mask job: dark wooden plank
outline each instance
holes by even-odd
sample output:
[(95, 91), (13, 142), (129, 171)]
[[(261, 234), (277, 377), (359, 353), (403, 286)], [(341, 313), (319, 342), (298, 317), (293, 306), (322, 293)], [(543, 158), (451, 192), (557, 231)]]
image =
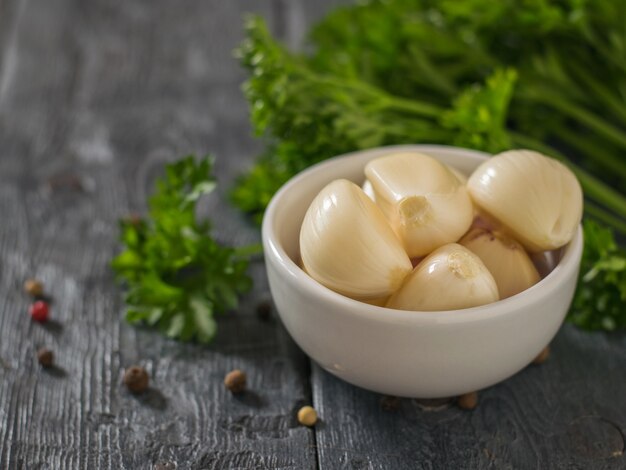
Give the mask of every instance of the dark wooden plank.
[[(238, 87), (244, 76), (230, 53), (241, 37), (241, 13), (256, 10), (271, 20), (276, 13), (272, 3), (249, 0), (189, 0), (182, 3), (163, 0), (35, 0), (10, 3), (0, 0), (1, 12), (10, 11), (11, 41), (2, 33), (0, 82), (5, 84), (0, 106), (0, 281), (0, 468), (149, 468), (157, 462), (169, 462), (183, 468), (314, 468), (313, 432), (296, 424), (293, 411), (310, 397), (307, 362), (277, 322), (261, 323), (253, 313), (256, 300), (268, 295), (262, 264), (253, 266), (256, 287), (237, 312), (221, 320), (219, 339), (208, 348), (176, 343), (122, 323), (121, 291), (115, 286), (107, 263), (116, 251), (116, 219), (130, 211), (141, 211), (152, 183), (164, 163), (183, 154), (213, 152), (217, 155), (217, 173), (225, 188), (259, 149), (247, 125), (247, 108)], [(259, 234), (221, 198), (212, 197), (202, 211), (215, 217), (218, 237), (240, 244), (258, 240)], [(40, 277), (54, 296), (53, 323), (44, 327), (31, 323), (25, 314), (29, 301), (21, 291), (21, 282), (30, 275)], [(139, 362), (148, 368), (155, 387), (143, 398), (132, 397), (119, 385), (123, 367)], [(222, 376), (235, 366), (248, 372), (251, 392), (237, 400), (223, 390)], [(40, 370), (33, 357), (37, 347), (46, 344), (56, 352), (59, 368), (50, 373)]]
[(323, 420), (316, 433), (320, 468), (360, 468), (383, 469), (393, 468), (568, 469), (617, 469), (626, 467), (624, 435), (626, 428), (626, 382), (623, 372), (626, 368), (626, 335), (589, 334), (568, 325), (563, 328), (554, 341), (551, 358), (543, 366), (530, 366), (509, 380), (481, 392), (478, 408), (470, 412), (461, 410), (452, 404), (430, 407), (408, 399), (401, 400), (397, 411), (384, 411), (381, 406), (381, 396), (346, 384), (316, 366), (313, 373), (314, 402)]

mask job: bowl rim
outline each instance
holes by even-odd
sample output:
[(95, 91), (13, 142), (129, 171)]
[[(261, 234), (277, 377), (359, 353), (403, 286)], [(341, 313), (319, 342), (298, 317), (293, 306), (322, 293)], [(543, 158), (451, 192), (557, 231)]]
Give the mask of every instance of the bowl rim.
[(287, 273), (286, 277), (294, 287), (326, 302), (336, 304), (343, 313), (363, 319), (385, 323), (393, 322), (400, 323), (459, 323), (489, 320), (514, 314), (523, 309), (539, 303), (564, 284), (574, 271), (577, 275), (582, 254), (583, 235), (580, 223), (573, 238), (565, 247), (560, 261), (550, 273), (536, 284), (516, 295), (490, 304), (463, 309), (439, 311), (414, 311), (393, 309), (369, 304), (341, 295), (322, 285), (308, 275), (287, 255), (274, 230), (277, 209), (282, 198), (293, 191), (313, 173), (322, 171), (336, 164), (338, 160), (353, 159), (358, 160), (389, 151), (418, 151), (426, 153), (431, 150), (466, 156), (470, 155), (485, 160), (490, 154), (474, 150), (444, 145), (416, 144), (387, 146), (352, 152), (327, 159), (300, 172), (285, 183), (272, 198), (265, 212), (262, 224), (262, 236), (266, 258), (272, 258)]

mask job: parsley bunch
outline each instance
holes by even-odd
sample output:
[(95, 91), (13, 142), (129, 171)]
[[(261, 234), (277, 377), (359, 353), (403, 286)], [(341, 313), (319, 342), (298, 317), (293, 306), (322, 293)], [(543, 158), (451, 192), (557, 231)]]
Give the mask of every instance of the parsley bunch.
[(251, 72), (251, 77), (243, 88), (251, 107), (251, 117), (257, 136), (268, 136), (268, 148), (249, 173), (240, 179), (232, 194), (235, 204), (260, 220), (266, 206), (274, 193), (290, 177), (309, 166), (327, 158), (350, 151), (385, 145), (420, 142), (447, 143), (496, 151), (510, 146), (510, 140), (505, 131), (505, 118), (516, 77), (514, 70), (498, 69), (486, 78), (486, 83), (470, 85), (446, 108), (423, 101), (394, 96), (381, 88), (354, 77), (336, 76), (324, 70), (316, 70), (307, 57), (288, 52), (272, 38), (263, 19), (251, 16), (247, 23), (247, 38), (237, 52), (242, 62)]
[(124, 220), (120, 222), (121, 232), (120, 238), (125, 249), (111, 262), (116, 274), (128, 286), (125, 300), (127, 305), (126, 318), (130, 323), (153, 326), (169, 337), (185, 341), (194, 339), (202, 343), (210, 343), (217, 329), (214, 315), (236, 308), (239, 295), (251, 288), (251, 280), (246, 274), (249, 255), (261, 249), (256, 246), (237, 249), (221, 245), (211, 235), (210, 222), (197, 222), (195, 211), (198, 200), (217, 186), (212, 173), (212, 160), (208, 157), (196, 162), (192, 155), (166, 166), (166, 175), (157, 181), (156, 190), (149, 200), (149, 212), (146, 220)]
[(473, 148), (493, 153), (516, 147), (530, 148), (565, 161), (578, 177), (590, 203), (585, 213), (626, 234), (626, 198), (622, 189), (626, 174), (626, 93), (626, 38), (624, 34), (626, 4), (612, 0), (534, 0), (529, 2), (480, 0), (368, 0), (331, 11), (311, 31), (309, 48), (303, 53), (288, 51), (272, 37), (262, 19), (253, 16), (246, 24), (247, 37), (236, 53), (251, 76), (244, 87), (251, 109), (251, 119), (257, 134), (266, 138), (267, 148), (250, 172), (242, 177), (231, 195), (236, 205), (260, 219), (269, 199), (281, 184), (301, 170), (324, 159), (350, 151), (384, 145), (412, 143), (439, 143)]

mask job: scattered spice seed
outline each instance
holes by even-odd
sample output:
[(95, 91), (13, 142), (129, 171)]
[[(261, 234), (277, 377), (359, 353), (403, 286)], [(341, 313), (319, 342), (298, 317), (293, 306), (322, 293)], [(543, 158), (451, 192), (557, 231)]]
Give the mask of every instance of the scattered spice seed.
[(477, 407), (478, 400), (478, 396), (477, 392), (471, 392), (460, 396), (458, 399), (457, 404), (461, 409), (468, 410), (472, 410)]
[(54, 353), (49, 349), (45, 347), (41, 347), (37, 352), (37, 358), (40, 365), (46, 368), (51, 367), (54, 362)]
[(156, 464), (153, 468), (153, 470), (176, 470), (176, 464), (172, 462), (161, 462)]
[(247, 378), (245, 373), (238, 369), (235, 369), (227, 374), (224, 379), (224, 383), (227, 389), (231, 392), (235, 394), (240, 393), (244, 391), (246, 387)]
[(550, 347), (546, 346), (533, 361), (533, 364), (543, 364), (549, 358), (550, 354)]
[(136, 213), (130, 213), (125, 219), (126, 222), (134, 226), (139, 226), (142, 222), (143, 220), (140, 214)]
[(400, 404), (400, 400), (398, 397), (390, 396), (383, 396), (380, 401), (380, 405), (383, 410), (386, 411), (395, 411), (399, 408)]
[(126, 370), (125, 375), (124, 373), (123, 381), (127, 388), (133, 393), (138, 394), (144, 392), (148, 388), (149, 382), (149, 376), (146, 370), (139, 366), (132, 366)]
[(310, 427), (315, 425), (318, 419), (316, 410), (310, 406), (303, 406), (298, 412), (297, 416), (298, 422), (302, 425)]
[(256, 311), (258, 318), (264, 321), (268, 321), (271, 317), (272, 307), (271, 301), (267, 300), (263, 300), (258, 303), (256, 307)]
[(47, 321), (49, 316), (49, 309), (48, 304), (44, 301), (40, 300), (33, 303), (29, 308), (29, 313), (34, 321), (42, 323)]
[(44, 291), (43, 283), (35, 279), (27, 279), (24, 284), (24, 290), (30, 295), (34, 297), (38, 297), (43, 295)]
[(84, 187), (83, 182), (81, 178), (78, 174), (70, 173), (61, 173), (48, 178), (47, 183), (49, 190), (54, 191), (62, 189), (66, 189), (78, 191), (83, 191)]

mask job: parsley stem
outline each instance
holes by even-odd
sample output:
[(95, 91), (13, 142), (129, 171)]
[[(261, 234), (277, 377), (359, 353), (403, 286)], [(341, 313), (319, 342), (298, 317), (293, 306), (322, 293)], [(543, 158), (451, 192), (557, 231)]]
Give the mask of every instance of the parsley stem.
[(444, 110), (436, 106), (424, 103), (411, 99), (412, 100), (398, 98), (388, 95), (387, 100), (391, 106), (397, 109), (414, 113), (419, 115), (439, 118)]
[(626, 123), (626, 107), (624, 107), (624, 103), (619, 94), (614, 94), (612, 90), (606, 87), (605, 83), (598, 80), (593, 76), (589, 72), (586, 68), (582, 67), (575, 61), (569, 61), (568, 66), (576, 75), (584, 87), (590, 89), (593, 93), (594, 98), (602, 102), (605, 107), (613, 112), (616, 117), (620, 118), (622, 123)]
[(392, 95), (375, 86), (359, 80), (352, 80), (338, 79), (331, 76), (311, 74), (311, 78), (316, 79), (319, 83), (335, 87), (340, 89), (357, 90), (367, 95), (375, 97), (384, 103), (393, 108), (414, 113), (421, 116), (434, 117), (439, 117), (444, 110), (437, 106), (420, 102), (413, 100), (399, 98)]
[(524, 97), (536, 102), (545, 104), (576, 120), (591, 129), (594, 129), (598, 134), (611, 141), (623, 148), (626, 149), (626, 135), (619, 129), (590, 112), (564, 99), (560, 98), (549, 90), (543, 91), (536, 89), (532, 92), (523, 94)]
[(586, 200), (585, 207), (585, 213), (590, 216), (610, 226), (617, 231), (625, 235), (626, 235), (626, 222), (617, 217), (598, 206)]
[(596, 145), (590, 140), (588, 136), (581, 135), (564, 127), (561, 127), (554, 130), (554, 134), (560, 139), (568, 145), (580, 150), (584, 154), (591, 156), (600, 164), (621, 178), (626, 179), (626, 163), (621, 159), (604, 148)]

